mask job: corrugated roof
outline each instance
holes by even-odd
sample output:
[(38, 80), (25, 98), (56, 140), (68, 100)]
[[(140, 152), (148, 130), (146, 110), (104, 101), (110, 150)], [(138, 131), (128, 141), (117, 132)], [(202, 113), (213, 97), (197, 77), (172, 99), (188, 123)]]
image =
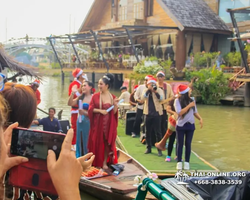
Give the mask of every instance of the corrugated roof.
[(168, 12), (172, 12), (169, 14), (173, 15), (184, 28), (193, 28), (206, 29), (213, 30), (226, 31), (230, 31), (230, 30), (223, 20), (217, 15), (213, 12), (213, 11), (207, 4), (204, 0), (157, 0), (159, 3), (166, 6), (165, 11)]

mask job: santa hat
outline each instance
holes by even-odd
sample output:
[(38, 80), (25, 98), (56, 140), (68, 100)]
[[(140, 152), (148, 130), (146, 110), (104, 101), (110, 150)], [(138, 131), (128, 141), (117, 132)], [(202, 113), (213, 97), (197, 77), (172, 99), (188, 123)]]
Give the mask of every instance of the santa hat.
[(165, 76), (164, 72), (163, 71), (159, 71), (156, 75), (158, 77), (160, 75)]
[(190, 89), (187, 85), (180, 84), (177, 89), (177, 91), (179, 94), (183, 94), (187, 93)]
[(147, 80), (150, 78), (154, 78), (153, 77), (152, 75), (148, 75), (144, 78)]
[(32, 84), (34, 84), (38, 86), (40, 86), (40, 80), (36, 79)]
[(156, 84), (156, 79), (152, 77), (148, 79), (147, 84), (152, 83)]
[(83, 72), (83, 70), (79, 68), (76, 68), (72, 73), (72, 75), (76, 78), (78, 78)]
[(134, 87), (134, 91), (136, 91), (138, 87), (138, 85), (135, 85)]

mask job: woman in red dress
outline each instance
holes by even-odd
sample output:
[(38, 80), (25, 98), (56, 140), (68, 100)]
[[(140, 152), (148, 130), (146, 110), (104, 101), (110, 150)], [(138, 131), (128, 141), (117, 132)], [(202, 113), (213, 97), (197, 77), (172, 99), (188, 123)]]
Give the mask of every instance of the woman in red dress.
[[(117, 106), (119, 100), (112, 94), (111, 94), (109, 90), (114, 81), (114, 78), (112, 74), (106, 74), (99, 80), (98, 84), (99, 92), (93, 95), (90, 103), (88, 112), (90, 123), (90, 128), (88, 144), (88, 148), (89, 152), (93, 152), (95, 156), (94, 163), (93, 161), (93, 166), (102, 168), (107, 171), (108, 165), (117, 163), (117, 158), (115, 142), (117, 136), (118, 114), (117, 109), (118, 111), (118, 104)], [(111, 107), (114, 106), (112, 110), (108, 112), (107, 109)]]

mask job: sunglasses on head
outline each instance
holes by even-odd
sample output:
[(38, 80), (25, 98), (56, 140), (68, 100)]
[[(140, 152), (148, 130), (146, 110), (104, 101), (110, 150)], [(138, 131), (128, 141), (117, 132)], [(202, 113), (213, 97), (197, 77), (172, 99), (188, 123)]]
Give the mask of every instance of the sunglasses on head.
[(7, 82), (7, 78), (4, 74), (0, 73), (0, 91), (3, 91), (5, 83)]

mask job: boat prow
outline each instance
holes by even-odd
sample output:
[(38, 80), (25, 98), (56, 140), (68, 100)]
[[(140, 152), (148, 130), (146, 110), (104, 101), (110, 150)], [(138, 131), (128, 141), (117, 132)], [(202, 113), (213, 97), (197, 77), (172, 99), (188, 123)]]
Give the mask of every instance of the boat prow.
[[(146, 175), (150, 172), (148, 170), (132, 157), (123, 151), (117, 148), (117, 152), (119, 156), (118, 160), (119, 164), (124, 165), (124, 170), (117, 176), (112, 175), (94, 179), (90, 180), (86, 179), (82, 177), (79, 184), (80, 190), (88, 193), (100, 199), (107, 199), (111, 200), (115, 200), (119, 199), (120, 200), (135, 199), (137, 192), (137, 186), (134, 185), (134, 179), (137, 175), (142, 176)], [(155, 199), (155, 197), (149, 193), (145, 199)]]

